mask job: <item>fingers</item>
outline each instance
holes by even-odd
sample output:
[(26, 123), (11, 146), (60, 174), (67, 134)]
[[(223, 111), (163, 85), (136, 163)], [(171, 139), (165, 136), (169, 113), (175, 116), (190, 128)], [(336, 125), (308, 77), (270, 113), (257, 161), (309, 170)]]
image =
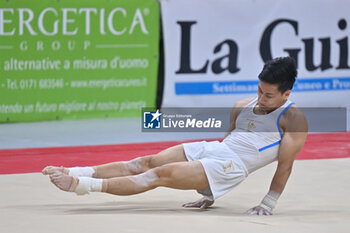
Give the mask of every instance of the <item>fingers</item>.
[(254, 215), (258, 213), (256, 209), (254, 208), (251, 209), (246, 212), (248, 215)]
[(269, 216), (273, 214), (272, 213), (268, 211), (267, 212), (266, 210), (265, 215)]
[(256, 207), (254, 207), (246, 211), (246, 214), (250, 215), (255, 214), (257, 213), (253, 213), (256, 211)]
[(201, 205), (201, 203), (197, 201), (195, 202), (190, 202), (183, 205), (183, 207), (187, 207), (185, 208), (192, 207), (200, 207)]
[(209, 203), (208, 202), (204, 202), (200, 207), (201, 210), (207, 209), (209, 207)]
[(214, 202), (215, 201), (205, 200), (204, 203), (200, 208), (201, 209), (206, 209), (211, 206)]
[(202, 198), (203, 199), (198, 200), (198, 201), (186, 203), (181, 206), (188, 208), (189, 207), (196, 207), (201, 209), (202, 210), (207, 208), (213, 204), (215, 202), (207, 200)]
[(258, 215), (260, 216), (264, 215), (268, 216), (273, 214), (267, 210), (262, 209), (261, 211), (260, 209)]
[(183, 207), (192, 207), (194, 203), (195, 202), (188, 202), (190, 203), (186, 203), (181, 206)]
[(266, 216), (272, 215), (272, 212), (269, 211), (259, 206), (252, 208), (247, 211), (246, 213), (249, 215), (257, 215), (261, 216), (264, 215), (268, 215)]

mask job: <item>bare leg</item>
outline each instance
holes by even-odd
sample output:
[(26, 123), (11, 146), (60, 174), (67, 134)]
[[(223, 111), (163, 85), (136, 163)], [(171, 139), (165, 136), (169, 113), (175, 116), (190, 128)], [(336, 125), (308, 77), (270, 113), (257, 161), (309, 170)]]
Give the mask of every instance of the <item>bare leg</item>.
[(152, 169), (144, 173), (133, 176), (125, 177), (120, 177), (103, 180), (108, 184), (106, 185), (107, 189), (106, 192), (111, 194), (120, 195), (130, 195), (144, 192), (155, 188), (161, 186), (178, 189), (186, 190), (187, 189), (204, 190), (209, 186), (208, 181), (202, 165), (199, 161), (195, 161), (191, 162), (180, 162), (168, 164), (163, 166)]
[(95, 170), (94, 178), (107, 178), (127, 176), (139, 174), (145, 172), (150, 169), (170, 163), (177, 162), (182, 162), (187, 161), (182, 144), (165, 149), (157, 154), (139, 157), (130, 161), (124, 162), (115, 162), (93, 167)]
[[(126, 176), (134, 175), (139, 174), (145, 172), (150, 169), (170, 163), (177, 162), (187, 161), (184, 150), (182, 145), (177, 145), (169, 148), (158, 153), (159, 154), (145, 156), (134, 159), (130, 161), (122, 162), (114, 162), (93, 167), (94, 171), (92, 178), (108, 178)], [(52, 175), (56, 173), (60, 173), (69, 174), (69, 169), (62, 167), (48, 166), (41, 172), (45, 175)]]
[[(194, 161), (192, 162), (179, 162), (167, 164), (163, 166), (157, 167), (149, 170), (144, 173), (132, 176), (118, 177), (103, 180), (102, 192), (118, 195), (130, 195), (144, 192), (160, 186), (179, 189), (186, 189), (205, 190), (209, 185), (204, 169), (199, 161)], [(74, 179), (79, 179), (64, 174), (56, 175), (56, 174), (51, 177), (51, 181), (59, 188), (64, 191), (75, 190), (71, 185)]]

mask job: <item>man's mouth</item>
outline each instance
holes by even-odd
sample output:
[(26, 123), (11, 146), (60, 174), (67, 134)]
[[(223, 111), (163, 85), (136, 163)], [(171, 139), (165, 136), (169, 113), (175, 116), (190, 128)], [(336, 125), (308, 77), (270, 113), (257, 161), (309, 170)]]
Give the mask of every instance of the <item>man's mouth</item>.
[(259, 107), (263, 108), (266, 107), (266, 106), (260, 103), (259, 102)]

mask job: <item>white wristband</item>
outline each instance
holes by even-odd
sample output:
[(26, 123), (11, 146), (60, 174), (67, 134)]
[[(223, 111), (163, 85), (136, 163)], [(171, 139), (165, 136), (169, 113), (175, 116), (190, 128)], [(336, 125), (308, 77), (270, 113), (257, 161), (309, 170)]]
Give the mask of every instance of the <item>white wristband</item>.
[(277, 203), (277, 201), (280, 195), (281, 194), (274, 191), (270, 190), (266, 196), (265, 196), (260, 204), (260, 206), (267, 210), (271, 212), (275, 207)]

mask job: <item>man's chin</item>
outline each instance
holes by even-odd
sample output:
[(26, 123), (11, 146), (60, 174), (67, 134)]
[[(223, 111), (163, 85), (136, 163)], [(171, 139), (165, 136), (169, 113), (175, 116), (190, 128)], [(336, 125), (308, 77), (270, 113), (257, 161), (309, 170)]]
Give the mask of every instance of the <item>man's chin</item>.
[(273, 108), (265, 106), (259, 106), (260, 110), (263, 112), (268, 113), (274, 110), (273, 109)]
[(259, 108), (262, 110), (264, 110), (264, 111), (268, 109), (268, 107), (264, 105), (259, 104)]

